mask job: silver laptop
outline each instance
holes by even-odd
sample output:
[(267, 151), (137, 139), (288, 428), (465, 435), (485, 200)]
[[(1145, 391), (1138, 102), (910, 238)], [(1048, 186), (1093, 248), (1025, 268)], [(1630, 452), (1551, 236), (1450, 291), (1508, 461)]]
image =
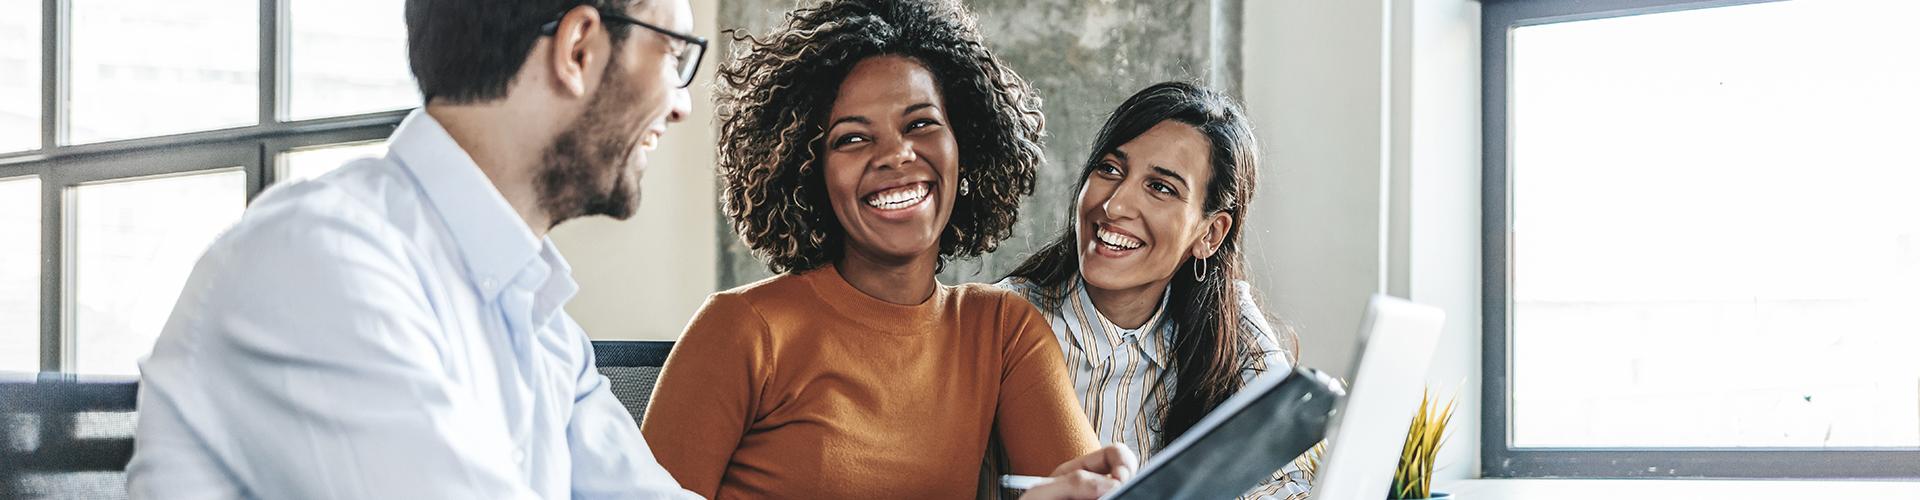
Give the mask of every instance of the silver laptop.
[(1336, 408), (1329, 431), (1326, 455), (1312, 487), (1312, 498), (1334, 500), (1385, 498), (1413, 416), (1419, 405), (1425, 380), (1445, 318), (1442, 310), (1383, 295), (1374, 295), (1370, 300), (1360, 334), (1360, 344), (1348, 395)]

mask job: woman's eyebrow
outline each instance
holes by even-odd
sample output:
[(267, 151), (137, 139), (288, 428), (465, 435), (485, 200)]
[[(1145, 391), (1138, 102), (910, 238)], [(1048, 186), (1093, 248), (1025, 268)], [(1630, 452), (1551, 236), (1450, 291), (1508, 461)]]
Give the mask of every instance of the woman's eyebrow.
[(1173, 178), (1179, 182), (1184, 186), (1192, 186), (1184, 177), (1172, 170), (1161, 166), (1152, 166), (1152, 170), (1160, 175)]
[(855, 115), (851, 116), (841, 117), (832, 121), (827, 128), (830, 130), (838, 126), (843, 123), (858, 123), (864, 125), (871, 125), (871, 121), (864, 116)]
[(919, 110), (927, 108), (938, 108), (938, 106), (930, 102), (922, 102), (909, 106), (903, 110), (901, 114), (904, 115), (910, 114)]

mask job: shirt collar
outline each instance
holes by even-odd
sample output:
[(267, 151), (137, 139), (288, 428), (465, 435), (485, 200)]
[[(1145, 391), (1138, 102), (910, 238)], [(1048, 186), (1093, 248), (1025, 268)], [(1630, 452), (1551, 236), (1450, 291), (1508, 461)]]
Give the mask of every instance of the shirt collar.
[(1170, 293), (1163, 296), (1159, 313), (1147, 324), (1153, 329), (1141, 331), (1152, 331), (1152, 335), (1143, 335), (1148, 338), (1137, 342), (1144, 355), (1157, 366), (1164, 368), (1172, 347), (1176, 328), (1175, 322), (1167, 320), (1164, 316)]
[(454, 239), (455, 246), (464, 259), (468, 276), (486, 297), (494, 297), (551, 242), (537, 238), (475, 163), (436, 120), (421, 108), (409, 114), (390, 138), (389, 155), (411, 174), (428, 200), (436, 209)]
[(1072, 296), (1072, 302), (1064, 306), (1077, 321), (1070, 322), (1070, 326), (1075, 326), (1075, 344), (1092, 359), (1107, 361), (1117, 349), (1131, 344), (1141, 351), (1149, 361), (1157, 366), (1165, 367), (1166, 352), (1171, 348), (1174, 325), (1170, 322), (1163, 321), (1170, 297), (1170, 289), (1164, 292), (1153, 316), (1138, 328), (1129, 330), (1119, 327), (1106, 318), (1095, 306), (1083, 280), (1077, 280)]
[(532, 310), (534, 324), (547, 324), (551, 319), (579, 290), (579, 286), (571, 277), (571, 266), (561, 255), (551, 239), (543, 240), (539, 256), (549, 274), (545, 276), (535, 296)]

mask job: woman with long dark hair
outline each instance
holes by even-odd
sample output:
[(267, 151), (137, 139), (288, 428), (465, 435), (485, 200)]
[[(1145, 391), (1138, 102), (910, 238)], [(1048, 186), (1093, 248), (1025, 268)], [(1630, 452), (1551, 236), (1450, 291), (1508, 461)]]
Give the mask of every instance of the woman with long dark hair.
[[(1078, 196), (1063, 233), (1019, 266), (999, 286), (1022, 292), (1051, 321), (1083, 408), (1103, 443), (1124, 443), (1140, 451), (1143, 459), (1187, 430), (1256, 375), (1267, 370), (1289, 370), (1292, 354), (1280, 344), (1297, 345), (1291, 331), (1277, 329), (1267, 320), (1247, 283), (1241, 236), (1257, 181), (1258, 151), (1251, 128), (1239, 106), (1221, 93), (1186, 83), (1172, 82), (1155, 84), (1133, 95), (1115, 110), (1097, 136), (1077, 187)], [(1247, 496), (1292, 498), (1305, 496), (1306, 487), (1285, 468)]]

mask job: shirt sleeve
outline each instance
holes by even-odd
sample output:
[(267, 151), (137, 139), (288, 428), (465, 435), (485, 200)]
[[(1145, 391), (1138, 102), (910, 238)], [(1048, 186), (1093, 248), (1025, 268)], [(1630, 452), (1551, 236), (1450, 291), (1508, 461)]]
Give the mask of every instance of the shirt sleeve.
[(1251, 347), (1240, 354), (1247, 359), (1245, 365), (1249, 368), (1242, 373), (1243, 381), (1249, 381), (1261, 374), (1271, 370), (1292, 370), (1291, 354), (1278, 343), (1278, 332), (1253, 298), (1249, 285), (1243, 281), (1236, 281), (1236, 308), (1239, 314), (1241, 345)]
[(1061, 464), (1098, 449), (1098, 441), (1074, 394), (1056, 338), (1043, 316), (1028, 303), (1007, 293), (1003, 302), (1000, 325), (1010, 340), (1004, 345), (1002, 378), (995, 427), (1007, 457), (1006, 467), (1014, 474), (1046, 476)]
[(608, 379), (596, 367), (590, 338), (568, 319), (569, 330), (580, 339), (585, 355), (578, 376), (573, 415), (567, 429), (572, 466), (572, 491), (574, 499), (631, 498), (698, 498), (691, 492), (679, 488), (673, 477), (658, 463), (635, 422), (611, 391)]
[(658, 461), (684, 487), (709, 499), (716, 495), (734, 451), (756, 417), (757, 401), (762, 386), (767, 327), (742, 296), (716, 293), (702, 307), (674, 347), (654, 389), (641, 431), (656, 448)]
[(1309, 489), (1304, 481), (1298, 478), (1302, 475), (1293, 465), (1289, 464), (1286, 468), (1276, 472), (1258, 486), (1238, 498), (1245, 500), (1306, 500), (1309, 496)]
[[(513, 461), (508, 433), (499, 413), (453, 382), (440, 359), (448, 345), (403, 239), (374, 217), (337, 209), (325, 217), (277, 218), (255, 221), (244, 236), (217, 244), (194, 270), (153, 354), (143, 363), (142, 418), (151, 412), (158, 421), (136, 429), (136, 458), (129, 467), (129, 490), (133, 498), (170, 497), (182, 494), (168, 478), (228, 476), (252, 498), (397, 499), (536, 498)], [(187, 450), (182, 434), (193, 433), (205, 441), (201, 450)]]
[[(1237, 302), (1241, 324), (1242, 345), (1251, 347), (1243, 356), (1247, 356), (1249, 369), (1242, 372), (1243, 382), (1249, 381), (1261, 374), (1273, 370), (1292, 370), (1288, 354), (1276, 341), (1276, 332), (1264, 313), (1253, 299), (1248, 286), (1245, 282), (1236, 282)], [(1293, 463), (1289, 463), (1271, 475), (1257, 486), (1239, 497), (1246, 500), (1304, 500), (1310, 491), (1306, 482), (1300, 479), (1303, 475)]]

